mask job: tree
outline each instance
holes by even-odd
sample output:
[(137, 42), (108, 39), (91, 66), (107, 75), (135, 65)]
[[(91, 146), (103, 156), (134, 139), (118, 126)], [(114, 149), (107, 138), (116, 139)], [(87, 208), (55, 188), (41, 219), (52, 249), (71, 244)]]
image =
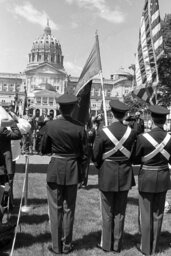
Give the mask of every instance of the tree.
[(160, 83), (158, 87), (159, 97), (160, 97), (159, 102), (163, 105), (167, 106), (170, 105), (171, 97), (171, 14), (167, 14), (161, 24), (162, 26), (162, 32), (163, 36), (164, 44), (165, 55), (158, 61), (158, 70)]
[(142, 100), (138, 98), (133, 97), (132, 94), (127, 94), (129, 95), (124, 96), (124, 100), (125, 104), (127, 104), (129, 106), (130, 110), (130, 114), (134, 114), (136, 112), (140, 110), (142, 111), (147, 107), (147, 103)]

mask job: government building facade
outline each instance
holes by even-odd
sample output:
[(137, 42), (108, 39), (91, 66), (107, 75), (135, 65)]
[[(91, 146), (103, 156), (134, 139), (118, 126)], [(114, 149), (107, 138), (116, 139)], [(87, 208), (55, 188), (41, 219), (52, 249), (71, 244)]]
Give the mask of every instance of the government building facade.
[[(22, 115), (25, 97), (27, 92), (27, 104), (30, 113), (37, 116), (41, 115), (43, 110), (46, 109), (47, 113), (51, 114), (55, 117), (58, 113), (58, 109), (57, 98), (65, 92), (70, 93), (74, 93), (74, 90), (79, 78), (67, 74), (64, 67), (64, 57), (60, 43), (52, 34), (49, 24), (47, 23), (42, 35), (35, 40), (33, 42), (30, 53), (28, 55), (28, 64), (24, 71), (17, 74), (9, 73), (0, 73), (0, 105), (3, 106), (13, 105), (18, 101), (19, 110), (19, 114)], [(104, 78), (104, 89), (107, 112), (109, 109), (109, 101), (113, 98), (117, 98), (123, 101), (123, 97), (131, 91), (133, 82), (133, 75), (121, 69), (119, 71), (111, 75), (109, 79)], [(100, 79), (96, 78), (93, 80), (91, 94), (91, 111), (95, 116), (101, 108), (102, 104), (102, 95)]]

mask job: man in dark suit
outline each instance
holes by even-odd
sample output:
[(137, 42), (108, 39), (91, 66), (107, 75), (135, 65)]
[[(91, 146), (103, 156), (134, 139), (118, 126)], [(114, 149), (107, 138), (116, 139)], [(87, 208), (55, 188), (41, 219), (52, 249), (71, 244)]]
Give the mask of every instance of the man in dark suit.
[(81, 165), (85, 165), (87, 159), (86, 138), (85, 128), (71, 118), (71, 114), (77, 102), (77, 98), (73, 95), (65, 94), (58, 98), (58, 102), (60, 107), (61, 116), (55, 120), (47, 122), (46, 126), (46, 130), (43, 136), (41, 144), (41, 154), (52, 154), (51, 160), (48, 167), (47, 174), (47, 191), (52, 239), (52, 246), (47, 247), (50, 251), (57, 254), (64, 253), (69, 253), (72, 249), (72, 234), (73, 228), (75, 207), (78, 183), (81, 182)]
[(171, 137), (165, 130), (164, 132), (163, 126), (166, 121), (166, 115), (169, 114), (169, 110), (159, 105), (156, 105), (149, 108), (151, 112), (151, 116), (153, 120), (152, 130), (148, 133), (140, 134), (137, 139), (134, 161), (135, 164), (141, 164), (141, 168), (139, 172), (138, 181), (139, 196), (140, 218), (141, 243), (138, 249), (144, 254), (147, 255), (153, 254), (157, 252), (163, 217), (166, 193), (170, 186), (170, 175), (169, 170), (168, 163), (171, 163)]
[(133, 174), (133, 170), (131, 164), (131, 158), (132, 150), (136, 137), (136, 132), (131, 129), (130, 127), (123, 124), (123, 120), (127, 111), (128, 111), (128, 106), (121, 102), (117, 100), (111, 100), (109, 104), (114, 117), (113, 123), (108, 127), (103, 128), (102, 130), (97, 133), (94, 144), (93, 156), (93, 160), (96, 166), (99, 170), (99, 187), (101, 194), (102, 226), (102, 230), (101, 243), (97, 246), (105, 251), (109, 251), (118, 252), (122, 249), (122, 239), (124, 227), (124, 222), (128, 191), (135, 183)]

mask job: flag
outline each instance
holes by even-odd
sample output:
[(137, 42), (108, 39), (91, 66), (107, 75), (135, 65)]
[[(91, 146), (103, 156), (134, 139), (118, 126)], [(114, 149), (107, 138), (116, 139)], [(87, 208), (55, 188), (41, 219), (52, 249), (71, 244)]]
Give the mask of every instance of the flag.
[(137, 53), (136, 58), (136, 64), (135, 75), (136, 85), (133, 91), (133, 94), (149, 103), (154, 104), (154, 98), (156, 90), (156, 86), (158, 83), (158, 67), (157, 62), (164, 53), (163, 43), (163, 39), (161, 29), (159, 6), (158, 0), (145, 0), (145, 3), (142, 15), (141, 20), (139, 35), (139, 41)]
[(27, 114), (26, 113), (27, 103), (27, 91), (25, 86), (24, 89), (24, 98), (23, 111), (23, 115)]
[(90, 54), (85, 64), (78, 81), (74, 94), (77, 96), (78, 100), (78, 104), (74, 111), (73, 116), (73, 118), (79, 121), (83, 124), (85, 124), (88, 122), (89, 116), (90, 101), (91, 91), (92, 80), (94, 76), (98, 74), (102, 69), (101, 66), (101, 62), (99, 44), (98, 35), (96, 34), (95, 42)]
[(18, 89), (15, 85), (15, 90), (14, 103), (14, 111), (18, 116), (19, 106), (19, 100)]

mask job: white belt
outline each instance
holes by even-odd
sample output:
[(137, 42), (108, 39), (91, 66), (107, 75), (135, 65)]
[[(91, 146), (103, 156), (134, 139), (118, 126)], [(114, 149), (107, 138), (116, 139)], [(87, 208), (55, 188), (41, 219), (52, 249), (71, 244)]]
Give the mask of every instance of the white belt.
[(73, 154), (64, 155), (52, 154), (52, 157), (63, 159), (68, 158), (78, 158), (78, 156)]
[(123, 156), (124, 157), (113, 157), (104, 159), (104, 161), (117, 162), (126, 161), (130, 160), (128, 158)]
[(156, 166), (142, 165), (142, 169), (151, 171), (155, 170), (153, 171), (162, 170), (169, 169), (168, 164), (164, 165), (158, 166)]

